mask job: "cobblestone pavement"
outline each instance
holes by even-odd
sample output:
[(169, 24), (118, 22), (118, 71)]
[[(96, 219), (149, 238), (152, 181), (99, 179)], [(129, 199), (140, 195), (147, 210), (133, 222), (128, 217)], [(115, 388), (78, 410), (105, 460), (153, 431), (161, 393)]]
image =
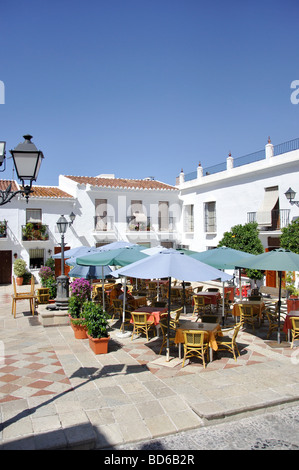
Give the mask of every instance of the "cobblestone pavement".
[(184, 432), (145, 442), (135, 443), (116, 447), (113, 449), (124, 450), (152, 450), (156, 451), (169, 450), (171, 451), (176, 450), (184, 451), (195, 450), (299, 450), (299, 406), (296, 406), (282, 410), (232, 421), (204, 427)]

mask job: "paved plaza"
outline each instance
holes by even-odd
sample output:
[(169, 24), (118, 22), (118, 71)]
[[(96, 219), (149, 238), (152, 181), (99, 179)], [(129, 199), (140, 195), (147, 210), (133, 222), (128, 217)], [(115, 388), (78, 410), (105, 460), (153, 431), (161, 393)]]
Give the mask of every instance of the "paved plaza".
[(199, 361), (193, 360), (183, 368), (176, 348), (171, 349), (172, 360), (166, 364), (165, 355), (160, 356), (161, 337), (152, 338), (147, 342), (145, 338), (120, 337), (118, 322), (112, 328), (108, 354), (97, 356), (90, 350), (88, 340), (76, 340), (70, 325), (46, 327), (42, 326), (38, 313), (43, 306), (38, 306), (35, 317), (30, 314), (28, 301), (18, 301), (16, 319), (11, 314), (11, 286), (0, 286), (0, 336), (1, 344), (0, 383), (1, 449), (61, 449), (72, 448), (94, 449), (138, 448), (139, 443), (193, 431), (200, 432), (212, 424), (224, 425), (237, 419), (255, 416), (296, 405), (299, 398), (299, 348), (290, 349), (290, 345), (285, 341), (278, 345), (275, 334), (266, 341), (268, 327), (266, 323), (253, 334), (250, 328), (239, 332), (238, 343), (241, 355), (236, 362), (229, 354), (217, 352), (205, 370)]

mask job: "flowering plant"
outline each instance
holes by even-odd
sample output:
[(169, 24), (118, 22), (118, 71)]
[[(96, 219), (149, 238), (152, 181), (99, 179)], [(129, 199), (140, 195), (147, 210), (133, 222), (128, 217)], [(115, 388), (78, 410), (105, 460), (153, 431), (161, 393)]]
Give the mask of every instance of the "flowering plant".
[(70, 288), (73, 296), (77, 297), (82, 303), (87, 300), (91, 300), (90, 299), (92, 288), (91, 283), (87, 280), (83, 278), (77, 278), (70, 284)]
[(70, 285), (71, 292), (72, 294), (69, 299), (68, 310), (70, 318), (75, 319), (81, 319), (81, 320), (73, 321), (73, 323), (81, 324), (82, 323), (82, 310), (84, 302), (90, 300), (92, 287), (89, 281), (85, 279), (81, 278), (76, 278)]
[(41, 282), (41, 283), (44, 287), (44, 282), (48, 279), (53, 276), (53, 273), (50, 267), (46, 266), (41, 266), (40, 271), (39, 269), (39, 274)]

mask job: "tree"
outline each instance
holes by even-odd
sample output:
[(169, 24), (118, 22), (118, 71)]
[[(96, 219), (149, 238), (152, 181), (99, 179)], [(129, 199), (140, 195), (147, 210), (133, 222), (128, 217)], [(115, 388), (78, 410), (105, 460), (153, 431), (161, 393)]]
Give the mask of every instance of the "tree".
[(287, 249), (295, 253), (299, 254), (299, 219), (297, 219), (292, 222), (286, 227), (282, 228), (282, 234), (280, 238), (280, 245), (282, 248)]
[[(222, 239), (217, 246), (225, 246), (227, 247), (256, 255), (264, 252), (263, 246), (259, 238), (258, 224), (255, 222), (251, 222), (246, 224), (242, 225), (241, 224), (233, 226), (229, 232), (225, 232)], [(246, 273), (249, 278), (256, 279), (263, 279), (263, 272), (258, 270), (246, 270)]]

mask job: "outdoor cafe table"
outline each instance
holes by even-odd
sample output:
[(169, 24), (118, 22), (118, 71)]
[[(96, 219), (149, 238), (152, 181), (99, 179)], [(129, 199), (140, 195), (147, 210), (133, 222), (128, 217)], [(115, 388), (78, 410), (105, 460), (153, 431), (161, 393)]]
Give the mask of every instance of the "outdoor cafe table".
[(299, 312), (298, 310), (295, 310), (291, 311), (286, 315), (283, 327), (283, 332), (287, 335), (288, 339), (289, 343), (290, 341), (290, 331), (292, 328), (291, 316), (292, 317), (299, 317)]
[(213, 351), (217, 351), (218, 349), (216, 338), (217, 335), (222, 336), (221, 330), (221, 326), (217, 323), (199, 323), (188, 320), (184, 321), (180, 321), (180, 326), (176, 330), (175, 343), (179, 345), (179, 359), (181, 359), (181, 346), (184, 342), (184, 330), (196, 330), (205, 331), (209, 343), (210, 357), (210, 361), (214, 360), (213, 359)]
[[(141, 313), (148, 313), (148, 318), (147, 316), (148, 321), (153, 321), (156, 328), (157, 336), (159, 336), (159, 324), (162, 314), (167, 314), (167, 307), (150, 307), (144, 306), (146, 307), (141, 307), (137, 309), (130, 313), (136, 313), (134, 312)], [(133, 319), (131, 317), (130, 323), (133, 323)]]
[(193, 295), (195, 296), (204, 297), (205, 301), (210, 304), (217, 305), (218, 302), (221, 298), (221, 294), (218, 292), (199, 292)]
[(256, 311), (258, 315), (260, 320), (262, 320), (263, 316), (263, 314), (262, 313), (265, 308), (265, 305), (263, 301), (249, 301), (244, 299), (243, 301), (239, 301), (235, 303), (234, 303), (232, 311), (232, 316), (239, 317), (240, 315), (240, 313), (239, 304), (250, 305), (251, 305), (255, 306), (254, 310)]

